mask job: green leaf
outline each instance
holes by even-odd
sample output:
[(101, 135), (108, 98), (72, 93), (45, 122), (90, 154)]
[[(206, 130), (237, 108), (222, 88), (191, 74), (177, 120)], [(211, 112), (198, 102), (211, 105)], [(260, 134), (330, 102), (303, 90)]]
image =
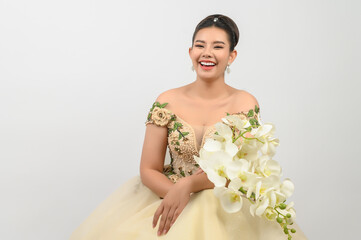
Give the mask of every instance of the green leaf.
[(249, 120), (249, 121), (251, 125), (255, 125), (257, 122), (257, 120), (252, 118), (252, 119)]
[(160, 105), (160, 108), (164, 108), (168, 103), (163, 103), (165, 104)]
[(241, 192), (244, 194), (247, 194), (247, 192), (244, 188), (243, 190), (243, 187), (240, 187), (239, 190)]
[(178, 142), (177, 140), (176, 145), (180, 145), (179, 140)]
[(178, 122), (175, 122), (173, 128), (173, 130), (175, 130), (179, 127), (180, 127)]
[(251, 198), (255, 199), (255, 193), (253, 191), (250, 197)]
[(170, 159), (171, 159), (170, 163), (172, 171), (173, 171), (173, 161), (174, 161), (172, 156), (170, 154)]
[(185, 176), (185, 174), (183, 170), (181, 170), (180, 173), (184, 178)]
[(247, 115), (249, 117), (253, 117), (254, 116), (254, 112), (252, 108), (251, 111), (250, 109)]
[(183, 136), (185, 136), (189, 134), (189, 132), (182, 132)]
[(255, 106), (255, 111), (258, 115), (260, 109), (259, 108), (256, 104)]
[(179, 140), (183, 137), (181, 136), (183, 135), (179, 134), (178, 139)]

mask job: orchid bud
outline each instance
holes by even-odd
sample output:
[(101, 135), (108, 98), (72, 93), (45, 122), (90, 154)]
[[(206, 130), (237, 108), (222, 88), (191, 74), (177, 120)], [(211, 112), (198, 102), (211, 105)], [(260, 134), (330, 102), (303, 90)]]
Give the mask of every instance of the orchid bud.
[(279, 206), (279, 208), (283, 210), (284, 209), (288, 206), (287, 205), (283, 203), (282, 202)]

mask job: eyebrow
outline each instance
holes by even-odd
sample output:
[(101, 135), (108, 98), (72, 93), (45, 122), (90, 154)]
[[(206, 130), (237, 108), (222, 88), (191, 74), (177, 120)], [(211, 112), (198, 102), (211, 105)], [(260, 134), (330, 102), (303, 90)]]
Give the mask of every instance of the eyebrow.
[[(215, 43), (220, 43), (226, 45), (223, 41), (215, 41), (212, 43), (217, 44)], [(205, 43), (205, 41), (201, 40), (197, 40), (194, 42), (198, 42)]]

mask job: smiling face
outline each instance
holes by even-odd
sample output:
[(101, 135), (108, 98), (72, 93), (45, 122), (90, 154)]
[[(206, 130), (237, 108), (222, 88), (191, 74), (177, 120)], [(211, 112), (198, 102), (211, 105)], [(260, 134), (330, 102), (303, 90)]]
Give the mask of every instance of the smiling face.
[(193, 46), (189, 50), (189, 54), (198, 77), (203, 79), (210, 78), (214, 79), (224, 76), (224, 72), (227, 66), (227, 64), (231, 64), (234, 60), (237, 54), (236, 50), (230, 51), (230, 43), (228, 39), (227, 33), (222, 29), (215, 27), (208, 27), (202, 29), (198, 31), (194, 39)]

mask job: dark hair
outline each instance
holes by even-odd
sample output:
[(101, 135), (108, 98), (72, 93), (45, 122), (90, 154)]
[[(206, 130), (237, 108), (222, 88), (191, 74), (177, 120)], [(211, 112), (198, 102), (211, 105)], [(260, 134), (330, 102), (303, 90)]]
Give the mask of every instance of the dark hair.
[[(230, 51), (233, 51), (238, 42), (239, 38), (239, 31), (237, 26), (235, 22), (230, 18), (224, 15), (220, 14), (214, 14), (208, 16), (198, 23), (193, 34), (192, 41), (192, 47), (193, 45), (195, 36), (199, 30), (205, 28), (214, 26), (219, 28), (225, 30), (228, 36), (228, 39), (230, 43)], [(214, 21), (216, 17), (217, 18), (216, 21)]]

